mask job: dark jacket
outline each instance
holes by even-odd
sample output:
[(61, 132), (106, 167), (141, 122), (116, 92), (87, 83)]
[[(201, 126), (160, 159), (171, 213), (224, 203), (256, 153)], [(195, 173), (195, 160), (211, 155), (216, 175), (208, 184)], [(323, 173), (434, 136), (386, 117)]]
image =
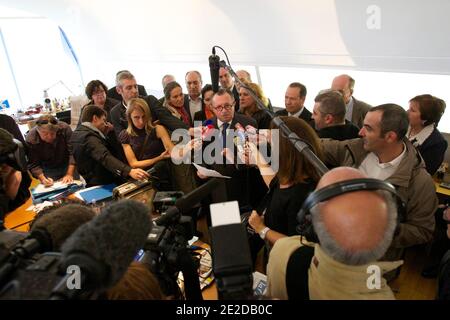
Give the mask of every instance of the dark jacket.
[[(302, 119), (307, 122), (310, 126), (314, 128), (314, 122), (312, 119), (312, 113), (305, 107), (303, 107), (303, 110), (299, 117), (301, 119)], [(275, 113), (276, 116), (287, 116), (289, 115), (287, 111), (288, 110), (282, 109), (284, 110), (280, 110)]]
[(270, 128), (270, 124), (272, 119), (270, 115), (263, 110), (258, 110), (258, 111), (254, 113), (251, 117), (256, 121), (257, 125), (256, 129), (268, 129)]
[[(250, 204), (249, 191), (249, 180), (247, 179), (248, 175), (248, 167), (240, 164), (236, 164), (236, 160), (237, 152), (235, 147), (234, 150), (235, 164), (215, 163), (207, 166), (223, 175), (231, 177), (231, 179), (224, 179), (226, 191), (226, 195), (222, 198), (228, 201), (238, 200), (240, 207)], [(235, 114), (229, 128), (230, 130), (235, 128), (236, 123), (240, 123), (244, 127), (250, 125), (256, 127), (256, 121), (253, 119), (235, 112)], [(223, 140), (219, 139), (215, 141), (213, 137), (211, 143), (205, 143), (204, 147), (210, 150), (209, 144), (217, 142), (221, 144)], [(214, 128), (219, 130), (216, 117), (213, 117), (212, 120)], [(228, 140), (228, 141), (232, 140), (231, 135)], [(220, 147), (216, 149), (221, 149), (221, 145)]]
[[(173, 116), (168, 109), (164, 107), (159, 103), (157, 98), (151, 95), (146, 96), (142, 98), (146, 101), (149, 106), (151, 113), (153, 121), (159, 120), (161, 125), (164, 125), (169, 131), (173, 131), (180, 128), (185, 129), (189, 129), (189, 126), (179, 119)], [(118, 138), (120, 133), (120, 132), (128, 127), (128, 123), (126, 117), (126, 111), (125, 107), (121, 101), (111, 111), (111, 123), (113, 124), (115, 133)]]
[(36, 179), (42, 173), (44, 168), (55, 169), (68, 167), (68, 165), (75, 165), (75, 161), (73, 157), (70, 141), (72, 133), (70, 126), (64, 122), (58, 120), (58, 129), (55, 140), (51, 145), (41, 139), (37, 130), (37, 126), (30, 130), (26, 138), (26, 140), (29, 146), (29, 152), (28, 169)]
[(99, 133), (81, 124), (73, 133), (71, 141), (73, 148), (73, 154), (78, 166), (78, 171), (86, 181), (88, 186), (107, 184), (114, 183), (119, 184), (123, 183), (131, 170), (132, 168), (117, 158), (117, 155), (114, 141), (101, 137)]
[(434, 175), (437, 170), (443, 161), (448, 144), (446, 140), (442, 135), (436, 127), (429, 137), (419, 146), (417, 148), (425, 162), (426, 169), (430, 175)]
[(321, 138), (328, 138), (341, 141), (346, 140), (357, 138), (359, 137), (359, 128), (350, 122), (345, 121), (347, 122), (343, 125), (337, 125), (323, 128), (317, 131), (318, 136)]
[[(119, 104), (120, 100), (118, 100), (111, 98), (107, 97), (105, 102), (104, 109), (107, 113), (107, 118), (108, 122), (111, 122), (110, 111), (111, 113), (112, 108), (118, 104)], [(78, 126), (81, 124), (82, 114), (85, 107), (93, 104), (93, 101), (92, 100), (87, 103), (87, 104), (83, 106), (80, 112), (80, 117), (77, 126)]]
[[(107, 97), (120, 101), (122, 101), (122, 96), (117, 92), (116, 87), (116, 86), (114, 86), (107, 91)], [(147, 93), (145, 87), (142, 85), (138, 85), (138, 92), (139, 96), (147, 96)]]
[(353, 97), (352, 96), (353, 101), (352, 120), (351, 122), (359, 128), (362, 128), (365, 116), (372, 106), (362, 101), (358, 100)]

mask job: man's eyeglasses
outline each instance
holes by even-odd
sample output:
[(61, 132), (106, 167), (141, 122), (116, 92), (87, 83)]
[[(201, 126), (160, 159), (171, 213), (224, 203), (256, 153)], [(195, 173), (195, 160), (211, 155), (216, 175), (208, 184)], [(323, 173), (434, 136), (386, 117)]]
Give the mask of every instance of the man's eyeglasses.
[(57, 120), (53, 118), (54, 119), (43, 119), (36, 121), (36, 124), (39, 125), (45, 125), (51, 123), (49, 124), (55, 125), (59, 122)]
[(215, 110), (219, 112), (222, 112), (225, 108), (225, 110), (229, 111), (233, 108), (234, 104), (224, 104), (226, 105), (214, 107)]

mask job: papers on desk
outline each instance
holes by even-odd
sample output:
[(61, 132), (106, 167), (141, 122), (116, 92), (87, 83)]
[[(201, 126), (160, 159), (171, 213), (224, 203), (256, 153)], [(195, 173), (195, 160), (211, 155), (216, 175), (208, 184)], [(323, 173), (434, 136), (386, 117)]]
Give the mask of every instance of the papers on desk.
[(54, 201), (59, 200), (69, 195), (74, 192), (83, 187), (83, 182), (75, 179), (72, 183), (66, 184), (59, 181), (55, 182), (52, 186), (47, 187), (40, 183), (36, 188), (31, 189), (31, 193), (33, 204), (37, 204), (46, 201)]
[[(33, 193), (36, 194), (48, 193), (59, 190), (67, 188), (70, 184), (63, 183), (60, 181), (56, 181), (52, 186), (48, 187), (42, 184), (38, 184), (36, 188), (33, 189)], [(82, 181), (78, 180), (74, 180), (71, 184), (75, 184), (80, 186), (82, 185)]]
[(208, 177), (227, 178), (232, 178), (228, 176), (224, 176), (218, 172), (214, 170), (208, 169), (198, 165), (195, 163), (193, 163), (193, 164), (200, 174), (201, 174)]

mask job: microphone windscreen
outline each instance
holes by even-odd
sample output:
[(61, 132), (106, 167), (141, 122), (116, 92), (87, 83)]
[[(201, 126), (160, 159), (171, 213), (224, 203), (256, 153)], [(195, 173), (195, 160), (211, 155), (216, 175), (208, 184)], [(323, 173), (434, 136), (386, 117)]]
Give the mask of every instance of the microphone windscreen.
[(80, 227), (62, 246), (62, 260), (64, 266), (77, 265), (86, 273), (89, 288), (104, 289), (116, 284), (122, 277), (138, 251), (144, 247), (147, 237), (151, 229), (151, 214), (149, 208), (140, 202), (129, 200), (121, 200), (107, 207), (98, 215), (94, 219)]
[(76, 204), (70, 204), (58, 208), (37, 219), (33, 224), (31, 230), (31, 237), (35, 237), (39, 241), (38, 235), (40, 231), (44, 231), (51, 237), (51, 247), (43, 250), (46, 251), (60, 251), (62, 245), (69, 236), (80, 226), (94, 218), (95, 214), (89, 207)]
[(202, 125), (204, 126), (208, 126), (207, 127), (211, 125), (213, 125), (213, 123), (212, 119), (208, 119), (204, 121)]

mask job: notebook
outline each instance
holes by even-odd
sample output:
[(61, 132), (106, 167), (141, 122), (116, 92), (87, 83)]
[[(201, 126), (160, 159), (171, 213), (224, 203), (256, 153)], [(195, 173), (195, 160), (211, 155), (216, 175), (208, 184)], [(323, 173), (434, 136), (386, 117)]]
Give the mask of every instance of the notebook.
[(109, 185), (94, 186), (96, 187), (88, 188), (86, 189), (78, 192), (78, 196), (82, 198), (82, 200), (86, 202), (88, 204), (90, 204), (94, 202), (104, 201), (112, 198), (112, 191), (116, 186), (116, 184), (107, 184)]

